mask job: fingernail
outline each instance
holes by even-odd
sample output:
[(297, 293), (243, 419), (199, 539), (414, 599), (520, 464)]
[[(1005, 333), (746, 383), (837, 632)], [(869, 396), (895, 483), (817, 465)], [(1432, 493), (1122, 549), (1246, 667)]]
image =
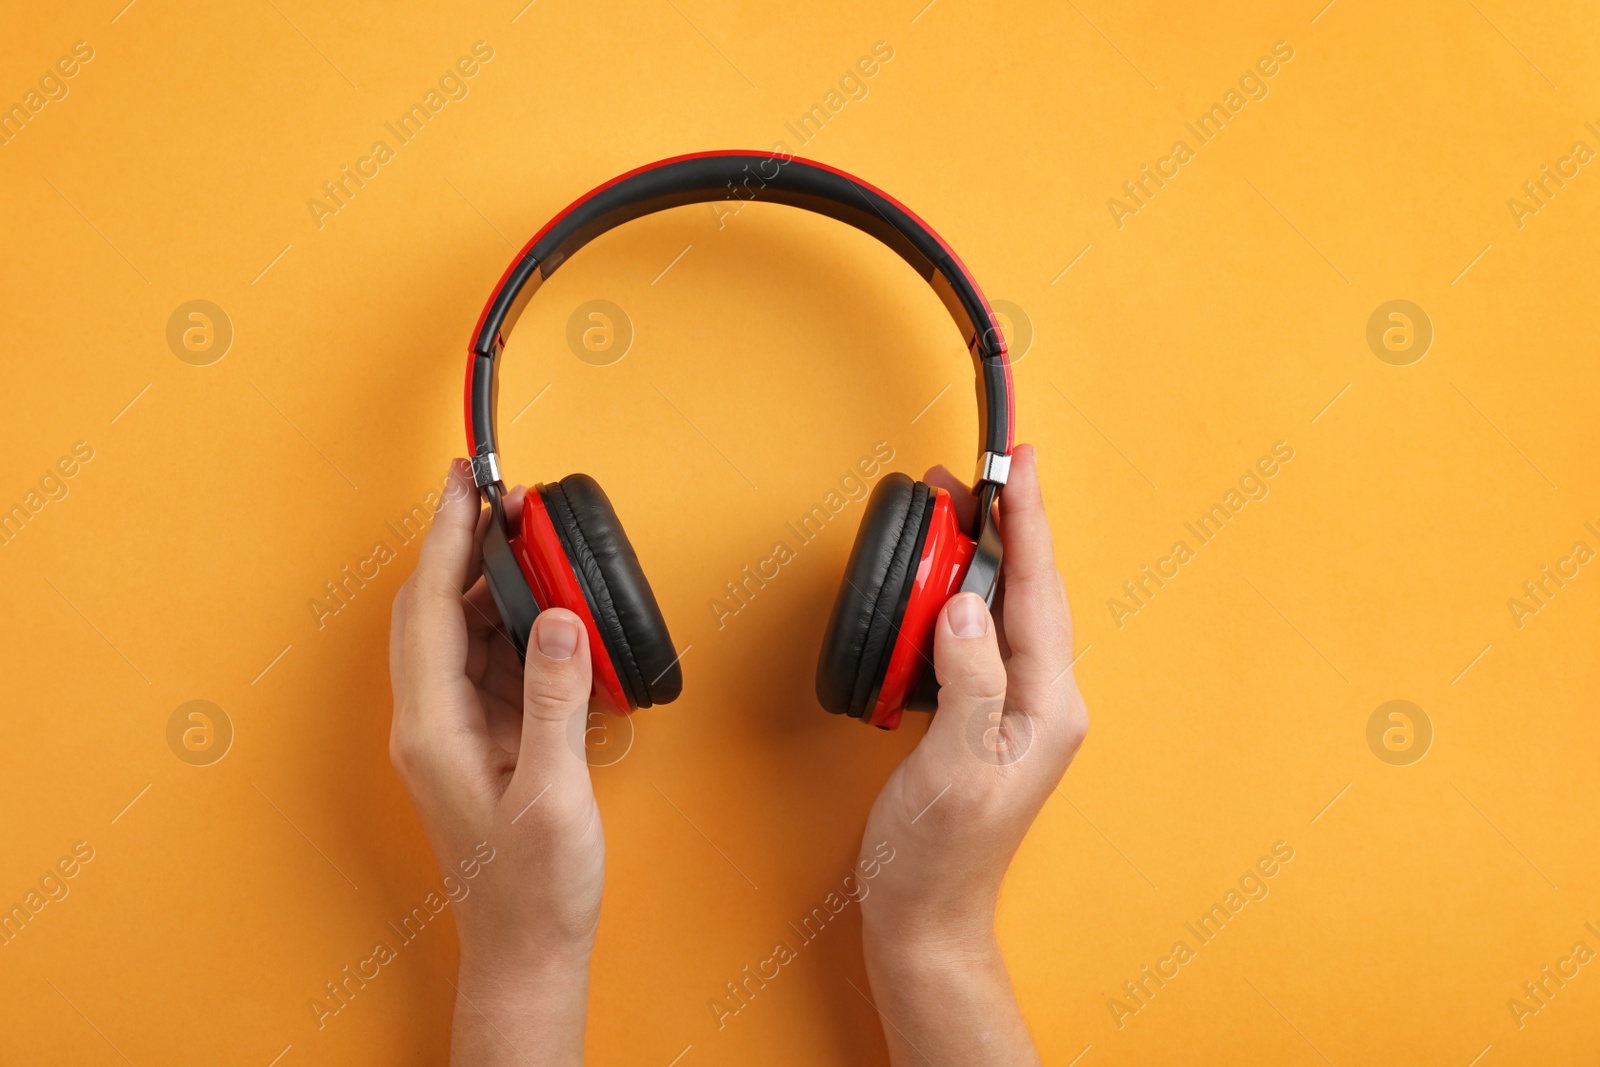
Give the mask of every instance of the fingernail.
[(536, 621), (536, 644), (541, 654), (551, 660), (565, 660), (571, 658), (578, 644), (578, 627), (570, 618), (545, 616)]
[(983, 636), (987, 630), (989, 613), (981, 598), (972, 593), (962, 593), (951, 601), (948, 612), (951, 629), (957, 637), (972, 638)]

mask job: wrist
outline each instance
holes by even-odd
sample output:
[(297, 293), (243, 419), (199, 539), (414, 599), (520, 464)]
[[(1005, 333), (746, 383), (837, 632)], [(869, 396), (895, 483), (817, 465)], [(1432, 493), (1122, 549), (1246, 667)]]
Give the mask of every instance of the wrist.
[(552, 955), (536, 960), (511, 961), (501, 956), (473, 956), (464, 951), (456, 987), (457, 993), (452, 1030), (452, 1064), (479, 1067), (548, 1067), (573, 1067), (582, 1063), (588, 984), (588, 955)]
[(863, 911), (863, 947), (868, 967), (887, 972), (936, 972), (947, 968), (968, 969), (1002, 961), (1001, 952), (995, 931), (993, 910), (981, 908), (959, 909), (942, 909), (938, 915)]
[(460, 970), (463, 976), (480, 975), (491, 981), (535, 980), (546, 974), (563, 975), (578, 970), (587, 970), (595, 942), (595, 923), (580, 929), (549, 921), (531, 924), (524, 918), (497, 912), (458, 914), (458, 932), (460, 948)]
[(591, 945), (571, 946), (513, 957), (503, 952), (475, 951), (463, 946), (459, 965), (458, 986), (461, 992), (474, 1000), (508, 1004), (527, 1003), (530, 997), (542, 996), (549, 992), (586, 988), (591, 956)]

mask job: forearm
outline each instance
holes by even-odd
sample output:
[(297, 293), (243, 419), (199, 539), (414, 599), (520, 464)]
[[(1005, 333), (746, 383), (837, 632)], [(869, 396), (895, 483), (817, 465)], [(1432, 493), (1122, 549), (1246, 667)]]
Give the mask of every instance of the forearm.
[(992, 933), (916, 944), (875, 931), (869, 926), (864, 929), (867, 969), (894, 1067), (911, 1067), (931, 1063), (944, 1067), (963, 1067), (1032, 1065), (1041, 1063), (1018, 1006), (998, 942)]
[(583, 1063), (589, 962), (586, 952), (581, 958), (520, 970), (492, 966), (478, 967), (463, 958), (453, 1021), (451, 1063), (459, 1067), (566, 1067)]

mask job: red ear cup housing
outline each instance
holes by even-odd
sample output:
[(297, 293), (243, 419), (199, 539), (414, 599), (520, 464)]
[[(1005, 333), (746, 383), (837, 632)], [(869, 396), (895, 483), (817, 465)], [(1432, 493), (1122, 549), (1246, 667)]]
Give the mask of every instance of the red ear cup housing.
[[(868, 723), (892, 730), (900, 724), (903, 710), (933, 711), (938, 687), (933, 678), (933, 639), (937, 617), (947, 601), (958, 592), (976, 552), (976, 542), (962, 530), (950, 493), (935, 487), (927, 525), (913, 573), (908, 576), (909, 587), (896, 638), (874, 706), (865, 718)], [(919, 701), (926, 693), (926, 703)]]
[(539, 485), (526, 496), (520, 529), (511, 540), (512, 551), (540, 609), (563, 606), (579, 616), (589, 634), (595, 693), (622, 712), (673, 701), (683, 688), (678, 656), (651, 588), (610, 501), (592, 477), (575, 473), (552, 485)]
[(931, 670), (933, 627), (942, 606), (957, 590), (975, 551), (975, 542), (961, 530), (949, 493), (893, 472), (881, 479), (869, 498), (823, 640), (816, 677), (817, 699), (827, 711), (857, 718), (887, 729), (895, 728), (926, 670)]

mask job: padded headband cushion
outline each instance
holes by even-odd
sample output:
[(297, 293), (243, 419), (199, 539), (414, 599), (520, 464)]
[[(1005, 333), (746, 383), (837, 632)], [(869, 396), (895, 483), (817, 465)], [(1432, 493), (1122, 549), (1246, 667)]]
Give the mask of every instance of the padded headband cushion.
[(593, 615), (624, 687), (637, 707), (645, 708), (674, 700), (681, 693), (682, 679), (678, 656), (656, 600), (635, 553), (607, 496), (591, 476), (573, 473), (554, 485), (539, 486), (540, 494), (577, 573)]
[(905, 609), (909, 587), (925, 536), (932, 489), (896, 471), (883, 477), (871, 493), (824, 636), (816, 677), (817, 700), (830, 712), (860, 718), (869, 713), (876, 698)]

